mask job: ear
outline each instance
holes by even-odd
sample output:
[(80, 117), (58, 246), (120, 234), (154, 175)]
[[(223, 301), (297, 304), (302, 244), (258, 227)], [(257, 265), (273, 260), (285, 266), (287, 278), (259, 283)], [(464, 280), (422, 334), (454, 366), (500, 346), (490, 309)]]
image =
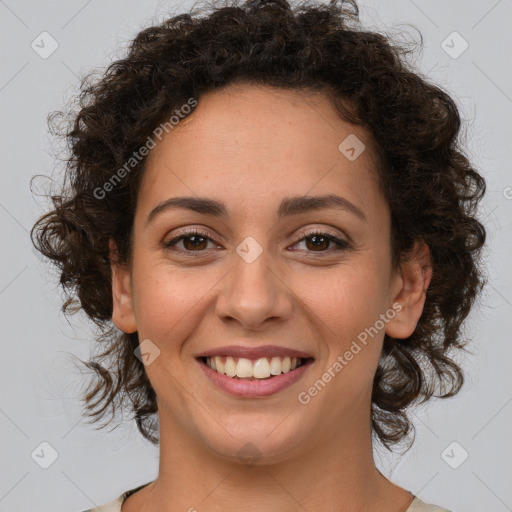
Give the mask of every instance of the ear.
[(117, 247), (111, 238), (109, 243), (112, 279), (113, 308), (112, 319), (115, 326), (126, 333), (132, 333), (137, 331), (136, 320), (134, 312), (131, 277), (129, 267), (125, 264), (119, 264), (118, 259)]
[(430, 252), (427, 244), (423, 241), (417, 240), (407, 260), (400, 265), (400, 270), (393, 278), (394, 297), (393, 303), (399, 303), (401, 308), (393, 319), (388, 322), (385, 331), (391, 337), (402, 339), (409, 337), (414, 331), (423, 311), (426, 297), (426, 291), (430, 283), (432, 276), (432, 272)]

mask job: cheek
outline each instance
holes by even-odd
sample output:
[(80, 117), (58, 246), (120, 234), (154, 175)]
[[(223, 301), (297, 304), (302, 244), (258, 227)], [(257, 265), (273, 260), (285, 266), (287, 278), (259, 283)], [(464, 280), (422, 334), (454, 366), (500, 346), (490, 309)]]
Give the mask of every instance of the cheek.
[(202, 303), (207, 300), (208, 292), (214, 284), (199, 278), (199, 272), (196, 276), (191, 272), (184, 273), (171, 269), (168, 265), (157, 263), (138, 266), (138, 273), (134, 275), (135, 287), (135, 305), (139, 337), (144, 338), (154, 338), (156, 343), (164, 343), (167, 350), (173, 346), (178, 349), (180, 342), (190, 333), (191, 327), (199, 323), (202, 312)]
[(309, 302), (314, 305), (315, 313), (330, 327), (335, 334), (344, 333), (343, 338), (356, 335), (360, 330), (373, 324), (385, 305), (385, 299), (387, 295), (387, 289), (380, 272), (374, 264), (351, 263), (325, 274), (324, 278), (318, 279), (318, 276), (313, 276), (308, 286), (303, 288), (303, 296), (309, 296)]
[(385, 313), (387, 292), (386, 282), (375, 264), (355, 265), (338, 272), (333, 272), (322, 285), (318, 282), (310, 304), (314, 304), (314, 311), (324, 344), (326, 367), (337, 374), (343, 374), (355, 384), (360, 381), (362, 385), (372, 379), (380, 357), (384, 335), (380, 315)]

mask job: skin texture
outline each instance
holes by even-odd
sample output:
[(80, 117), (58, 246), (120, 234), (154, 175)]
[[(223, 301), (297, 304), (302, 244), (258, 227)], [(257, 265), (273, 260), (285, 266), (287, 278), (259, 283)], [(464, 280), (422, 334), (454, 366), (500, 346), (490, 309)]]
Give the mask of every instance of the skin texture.
[[(431, 276), (424, 268), (429, 249), (418, 243), (413, 256), (394, 273), (390, 261), (390, 211), (380, 192), (368, 132), (341, 121), (326, 96), (239, 84), (202, 96), (194, 113), (169, 132), (149, 154), (135, 214), (133, 259), (129, 267), (113, 264), (113, 322), (126, 333), (138, 331), (140, 340), (148, 339), (160, 349), (160, 355), (145, 369), (158, 398), (160, 429), (160, 463), (158, 480), (126, 499), (122, 512), (190, 510), (211, 511), (316, 511), (404, 511), (413, 498), (408, 492), (389, 481), (376, 469), (372, 456), (370, 413), (372, 384), (386, 333), (399, 339), (411, 335), (421, 314)], [(211, 385), (193, 356), (210, 348), (236, 344), (257, 345), (273, 344), (309, 352), (316, 360), (299, 381), (273, 396), (257, 399), (236, 398)], [(403, 309), (305, 406), (296, 398), (326, 372), (365, 328), (369, 328), (398, 302)], [(332, 208), (308, 212), (277, 220), (276, 211), (283, 197), (335, 194), (348, 199), (365, 213), (366, 221), (346, 210)], [(179, 196), (209, 197), (225, 203), (230, 216), (224, 219), (185, 210), (166, 210), (147, 225), (148, 214), (160, 201)], [(184, 230), (196, 228), (213, 239), (195, 249), (189, 240), (179, 241), (173, 249), (161, 246)], [(354, 133), (368, 148), (355, 161), (349, 161), (338, 149), (340, 142)], [(334, 241), (317, 248), (305, 236), (316, 229), (350, 242), (350, 249), (338, 250)], [(259, 257), (249, 265), (235, 250), (250, 235), (263, 249)], [(248, 441), (257, 447), (261, 457), (255, 466), (244, 465), (237, 454)]]

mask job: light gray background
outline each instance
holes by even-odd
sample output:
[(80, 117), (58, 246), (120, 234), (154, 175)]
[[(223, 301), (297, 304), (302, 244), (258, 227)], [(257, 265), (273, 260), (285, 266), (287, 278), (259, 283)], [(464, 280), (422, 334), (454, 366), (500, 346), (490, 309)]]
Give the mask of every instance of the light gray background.
[[(2, 332), (2, 384), (0, 388), (1, 469), (0, 484), (0, 512), (77, 512), (109, 501), (124, 491), (155, 478), (158, 470), (158, 450), (140, 436), (134, 423), (127, 421), (115, 429), (96, 430), (83, 421), (76, 396), (83, 383), (68, 354), (87, 358), (91, 350), (92, 328), (77, 315), (68, 322), (60, 312), (61, 296), (54, 273), (32, 252), (28, 231), (46, 203), (31, 195), (28, 181), (35, 173), (52, 174), (54, 166), (52, 140), (46, 129), (46, 114), (60, 108), (75, 92), (81, 75), (120, 56), (131, 38), (142, 28), (161, 19), (173, 2), (122, 0), (55, 0), (51, 2), (0, 0), (1, 69), (0, 73), (1, 159), (0, 219), (2, 230), (2, 264), (0, 270), (0, 309)], [(417, 494), (423, 500), (444, 506), (454, 512), (512, 511), (512, 444), (510, 429), (512, 416), (511, 331), (512, 305), (511, 239), (512, 199), (511, 147), (512, 73), (510, 64), (512, 1), (366, 0), (360, 3), (363, 21), (371, 28), (400, 36), (404, 33), (415, 34), (405, 23), (415, 25), (424, 36), (425, 48), (416, 58), (420, 69), (456, 97), (465, 123), (468, 153), (487, 179), (488, 191), (481, 214), (490, 236), (486, 257), (490, 280), (479, 307), (474, 310), (467, 325), (473, 355), (458, 358), (469, 376), (463, 391), (453, 399), (435, 401), (415, 414), (417, 433), (415, 445), (404, 457), (390, 456), (381, 448), (375, 453), (378, 466), (391, 480)], [(30, 46), (43, 30), (49, 32), (60, 46), (51, 56), (44, 60)], [(42, 469), (30, 455), (45, 440), (58, 452), (58, 457), (48, 469)], [(457, 59), (447, 54), (441, 45), (450, 45), (452, 54), (460, 52), (463, 43), (454, 30), (470, 45)], [(444, 461), (460, 462), (464, 449), (470, 457), (455, 470)], [(458, 443), (453, 451), (442, 453), (454, 441)]]

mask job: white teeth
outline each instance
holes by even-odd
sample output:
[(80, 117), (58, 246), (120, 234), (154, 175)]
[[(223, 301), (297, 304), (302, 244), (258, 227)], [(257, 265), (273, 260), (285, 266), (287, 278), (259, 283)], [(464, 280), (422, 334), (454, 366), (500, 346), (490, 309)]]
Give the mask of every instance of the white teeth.
[(281, 361), (279, 357), (273, 357), (270, 363), (270, 370), (272, 375), (279, 375), (281, 372)]
[(267, 358), (261, 358), (256, 361), (253, 366), (252, 377), (261, 379), (270, 377), (271, 374), (270, 369), (270, 365)]
[(253, 367), (251, 362), (249, 359), (241, 358), (238, 361), (236, 368), (236, 375), (241, 378), (248, 378), (252, 377), (253, 371)]
[(230, 377), (234, 377), (236, 373), (236, 369), (234, 360), (231, 356), (227, 356), (225, 364), (224, 369), (225, 374)]
[[(216, 368), (214, 368), (218, 373), (223, 374), (224, 374), (224, 364), (219, 356), (216, 356), (214, 359)], [(207, 359), (211, 360), (211, 358), (209, 358)]]
[(226, 356), (224, 363), (222, 355), (213, 357), (208, 357), (206, 361), (208, 366), (219, 374), (246, 379), (263, 379), (289, 372), (297, 368), (300, 363), (300, 358), (295, 358), (286, 357), (282, 358), (278, 357), (266, 358), (261, 358), (253, 362), (246, 358), (240, 358), (236, 361), (232, 356)]

